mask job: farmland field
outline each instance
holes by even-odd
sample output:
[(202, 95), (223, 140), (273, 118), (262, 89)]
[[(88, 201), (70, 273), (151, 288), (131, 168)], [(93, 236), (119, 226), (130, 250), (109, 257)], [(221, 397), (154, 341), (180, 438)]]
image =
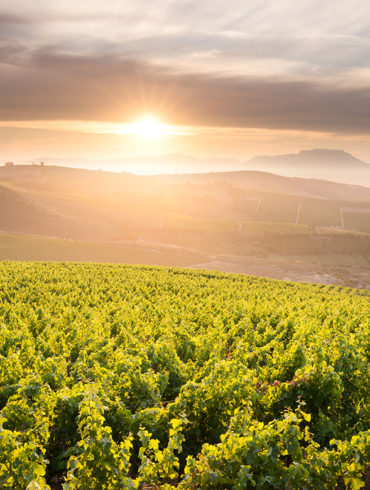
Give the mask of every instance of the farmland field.
[(268, 197), (264, 197), (258, 209), (255, 219), (259, 221), (269, 221), (286, 222), (295, 223), (296, 219), (298, 203), (297, 199), (289, 197), (288, 199), (284, 196), (274, 196), (269, 198)]
[(339, 207), (330, 202), (325, 201), (321, 202), (318, 200), (305, 200), (302, 205), (299, 222), (303, 224), (325, 226), (341, 226), (340, 211)]
[(73, 489), (168, 488), (334, 488), (343, 481), (350, 488), (362, 488), (369, 453), (368, 354), (370, 306), (368, 292), (327, 286), (297, 284), (238, 275), (153, 267), (64, 263), (35, 263), (1, 262), (0, 267), (0, 488), (11, 488)]
[(362, 231), (370, 234), (370, 212), (357, 213), (351, 212), (344, 212), (344, 220), (346, 228)]
[(23, 260), (28, 261), (32, 260), (41, 261), (49, 260), (58, 261), (82, 261), (139, 264), (146, 264), (187, 267), (205, 259), (202, 254), (173, 250), (169, 251), (159, 246), (155, 248), (141, 247), (136, 243), (122, 244), (112, 244), (77, 241), (43, 237), (0, 233), (0, 260)]
[(251, 235), (263, 236), (267, 233), (273, 233), (294, 235), (299, 234), (309, 234), (313, 232), (309, 227), (305, 225), (292, 223), (274, 222), (266, 222), (248, 221), (242, 223), (242, 231), (243, 231)]
[(210, 232), (214, 231), (221, 232), (226, 232), (237, 231), (238, 225), (236, 222), (228, 220), (220, 220), (202, 219), (194, 217), (179, 215), (170, 215), (165, 218), (164, 225), (170, 229), (185, 231), (200, 232)]

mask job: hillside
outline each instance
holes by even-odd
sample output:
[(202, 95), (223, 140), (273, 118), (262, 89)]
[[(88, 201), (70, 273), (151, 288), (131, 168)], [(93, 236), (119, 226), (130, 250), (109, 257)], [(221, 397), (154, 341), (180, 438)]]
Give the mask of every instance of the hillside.
[(49, 236), (66, 236), (76, 238), (86, 237), (93, 238), (92, 234), (88, 235), (86, 230), (83, 224), (77, 222), (70, 217), (66, 217), (56, 214), (51, 210), (43, 205), (36, 199), (31, 201), (21, 193), (0, 185), (0, 221), (1, 231), (17, 232), (27, 234), (35, 234)]
[(291, 488), (333, 488), (344, 481), (353, 488), (360, 488), (368, 456), (369, 433), (366, 335), (369, 331), (370, 305), (368, 295), (357, 290), (297, 284), (203, 271), (193, 272), (177, 269), (65, 263), (61, 264), (0, 262), (0, 287), (1, 361), (3, 368), (0, 372), (1, 430), (0, 476), (2, 488), (60, 488), (64, 482), (68, 488), (198, 488), (231, 488), (242, 483), (266, 489), (272, 486)]
[[(136, 264), (181, 265), (255, 274), (277, 278), (340, 284), (362, 287), (370, 285), (369, 265), (370, 261), (370, 189), (310, 179), (294, 179), (261, 172), (239, 172), (147, 177), (107, 172), (44, 166), (0, 167), (0, 233), (0, 257), (18, 259), (34, 258), (48, 260), (82, 260), (80, 242), (86, 244), (86, 260), (112, 262), (120, 261), (131, 263), (136, 256)], [(34, 249), (34, 241), (29, 242), (31, 254), (17, 254), (19, 238), (13, 237), (14, 247), (10, 247), (5, 235), (15, 234), (54, 238), (55, 242), (45, 241), (40, 245), (40, 253)], [(64, 244), (56, 239), (77, 242)]]
[(209, 258), (207, 254), (181, 249), (172, 249), (158, 245), (150, 247), (139, 243), (123, 243), (115, 244), (102, 242), (52, 238), (40, 236), (21, 234), (0, 233), (0, 261), (9, 260), (36, 261), (59, 261), (115, 263), (157, 265), (184, 267), (192, 267), (198, 264), (205, 263)]
[[(200, 174), (188, 174), (161, 176), (157, 177), (158, 181), (174, 183), (181, 183), (185, 182), (198, 185), (223, 182), (248, 190), (255, 191), (307, 196), (324, 199), (331, 199), (343, 201), (353, 201), (370, 202), (370, 187), (366, 187), (361, 185), (351, 185), (309, 178), (301, 178), (287, 177), (266, 172), (256, 171), (235, 171), (233, 172), (215, 172)], [(366, 185), (366, 180), (361, 183)]]

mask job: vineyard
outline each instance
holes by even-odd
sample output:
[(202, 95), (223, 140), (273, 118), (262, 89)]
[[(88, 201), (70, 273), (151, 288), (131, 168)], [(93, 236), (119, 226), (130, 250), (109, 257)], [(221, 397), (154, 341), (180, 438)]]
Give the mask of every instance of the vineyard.
[(276, 488), (293, 489), (362, 488), (367, 484), (370, 446), (369, 414), (369, 355), (370, 305), (368, 292), (327, 286), (296, 284), (231, 274), (163, 268), (89, 264), (0, 262), (0, 489), (115, 489), (154, 488), (203, 489)]

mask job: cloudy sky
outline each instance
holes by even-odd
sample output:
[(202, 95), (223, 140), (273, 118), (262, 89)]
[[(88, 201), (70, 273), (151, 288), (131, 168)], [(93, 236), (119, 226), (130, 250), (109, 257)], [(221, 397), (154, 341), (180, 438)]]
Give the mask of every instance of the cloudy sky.
[[(0, 159), (30, 159), (43, 156), (66, 156), (108, 158), (149, 153), (155, 154), (181, 152), (207, 156), (225, 156), (243, 159), (254, 155), (289, 152), (316, 147), (345, 149), (370, 162), (370, 3), (366, 0), (232, 0), (195, 1), (173, 0), (72, 0), (0, 0)], [(167, 125), (159, 138), (145, 138), (126, 129), (148, 115)]]

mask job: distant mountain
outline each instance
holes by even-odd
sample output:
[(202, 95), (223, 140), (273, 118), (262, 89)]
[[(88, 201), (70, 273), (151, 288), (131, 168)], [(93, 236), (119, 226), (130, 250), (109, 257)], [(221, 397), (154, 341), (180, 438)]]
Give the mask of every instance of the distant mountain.
[(311, 150), (303, 150), (296, 154), (287, 154), (272, 156), (256, 156), (247, 163), (255, 163), (259, 164), (262, 163), (291, 164), (292, 166), (305, 165), (315, 166), (326, 165), (332, 165), (336, 167), (349, 165), (353, 167), (370, 168), (369, 164), (364, 162), (350, 154), (342, 150), (315, 149)]
[(93, 170), (104, 170), (114, 172), (127, 172), (142, 175), (167, 174), (198, 173), (217, 171), (231, 171), (243, 169), (243, 162), (237, 159), (229, 158), (204, 158), (178, 153), (173, 154), (155, 155), (147, 155), (119, 158), (101, 160), (87, 159), (68, 157), (64, 158), (48, 157), (40, 157), (23, 163), (27, 164), (43, 162), (48, 165), (55, 165), (59, 166), (81, 168)]
[(249, 170), (256, 170), (268, 172), (289, 176), (322, 179), (350, 184), (356, 184), (370, 187), (370, 164), (364, 162), (350, 154), (341, 150), (313, 149), (315, 150), (304, 150), (296, 154), (290, 154), (271, 156), (257, 156), (245, 163), (245, 168)]
[(25, 163), (44, 161), (46, 165), (53, 165), (98, 170), (105, 170), (113, 172), (127, 172), (140, 175), (171, 174), (189, 174), (215, 172), (225, 172), (243, 170), (254, 170), (276, 174), (289, 177), (298, 177), (320, 179), (329, 181), (370, 187), (370, 164), (363, 161), (342, 150), (315, 149), (311, 150), (303, 150), (296, 154), (292, 154), (268, 156), (257, 156), (248, 161), (242, 161), (231, 158), (204, 158), (183, 154), (147, 155), (142, 156), (100, 160), (73, 158), (65, 158), (43, 157)]

